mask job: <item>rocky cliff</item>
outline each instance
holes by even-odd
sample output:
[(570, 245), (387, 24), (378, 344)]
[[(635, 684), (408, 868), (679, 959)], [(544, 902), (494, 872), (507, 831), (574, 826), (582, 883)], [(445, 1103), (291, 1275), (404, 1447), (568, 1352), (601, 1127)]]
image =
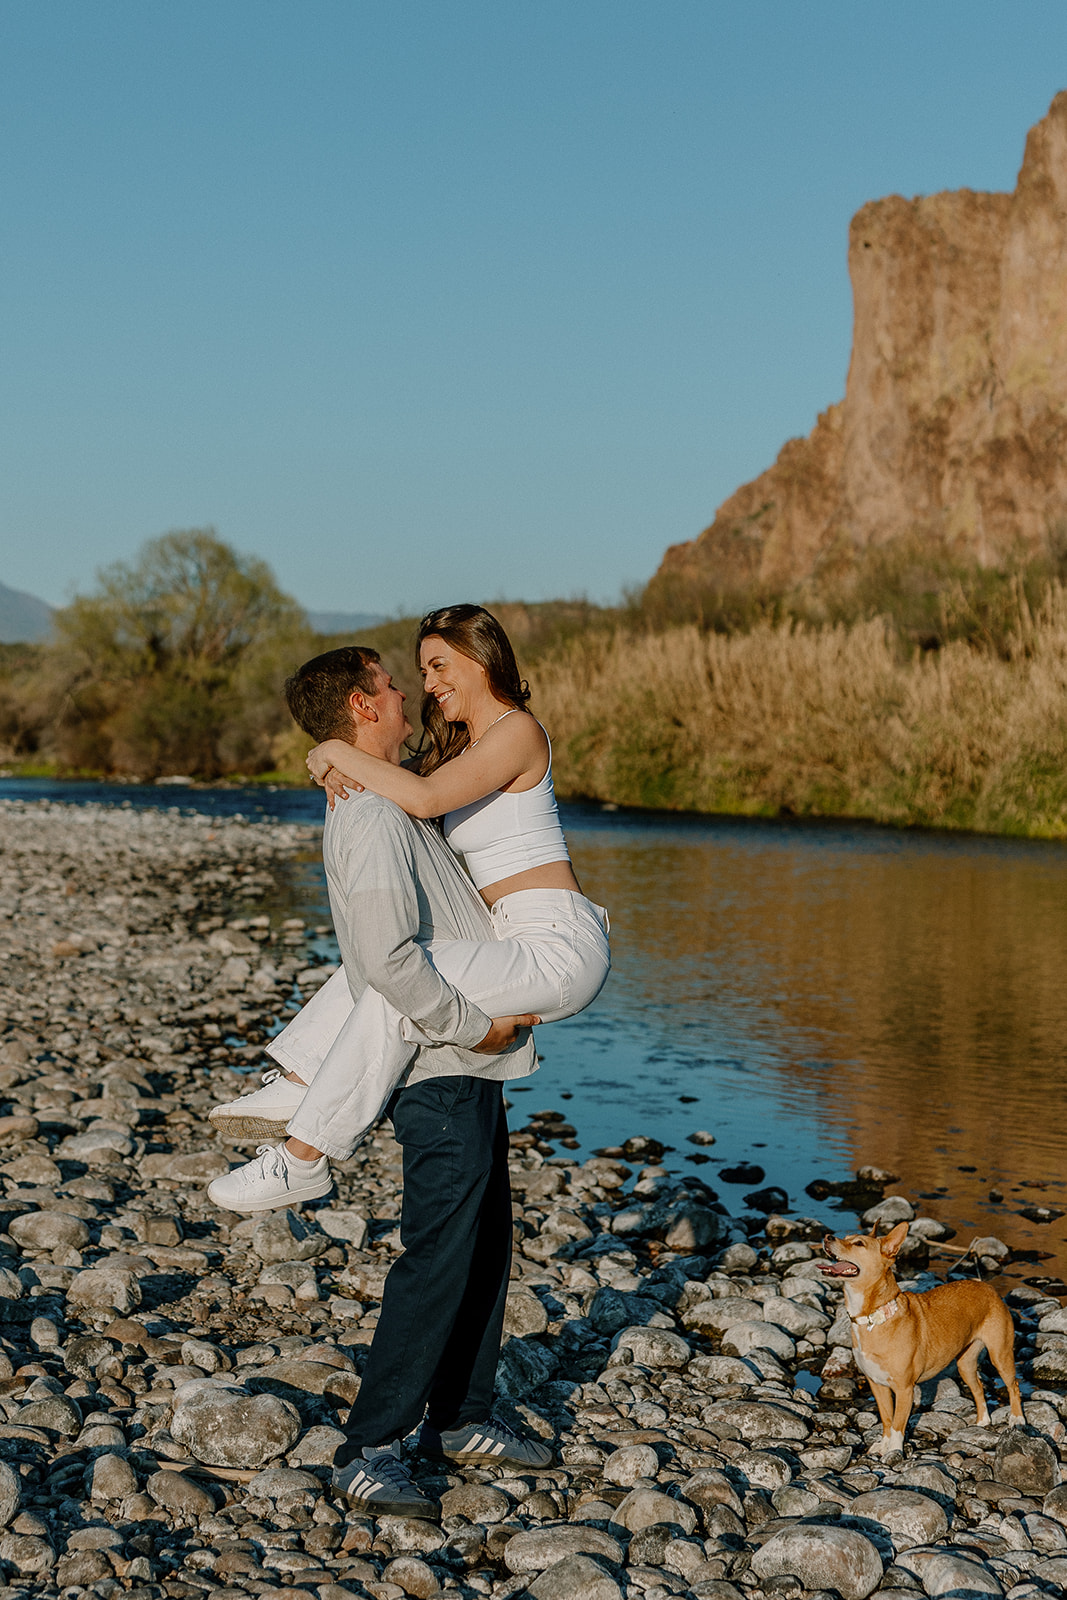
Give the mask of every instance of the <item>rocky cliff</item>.
[(939, 542), (954, 555), (988, 565), (1021, 550), (1040, 552), (1065, 538), (1067, 507), (1067, 90), (1029, 134), (1017, 185), (1012, 195), (960, 191), (909, 200), (894, 196), (864, 205), (850, 225), (849, 265), (854, 297), (854, 338), (845, 399), (822, 413), (809, 437), (787, 441), (773, 466), (731, 496), (698, 539), (668, 549), (656, 579), (728, 589), (750, 585), (786, 589), (829, 566), (840, 570), (870, 546), (906, 537)]

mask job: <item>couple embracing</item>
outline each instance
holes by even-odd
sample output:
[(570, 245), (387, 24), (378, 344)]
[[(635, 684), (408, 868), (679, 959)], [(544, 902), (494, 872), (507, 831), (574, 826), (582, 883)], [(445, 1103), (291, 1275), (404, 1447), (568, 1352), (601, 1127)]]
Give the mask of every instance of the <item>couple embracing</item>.
[(417, 658), (423, 681), (423, 749), (414, 771), (399, 764), (410, 727), (403, 698), (373, 650), (351, 645), (304, 664), (285, 685), (290, 712), (316, 744), (307, 765), (329, 795), (322, 850), (342, 965), (268, 1049), (283, 1070), (268, 1075), (262, 1088), (210, 1113), (211, 1124), (225, 1137), (283, 1139), (208, 1186), (211, 1199), (224, 1208), (252, 1213), (320, 1198), (332, 1187), (328, 1158), (345, 1158), (385, 1110), (403, 1150), (402, 1253), (389, 1272), (360, 1390), (334, 1463), (334, 1484), (356, 1508), (375, 1514), (436, 1515), (437, 1507), (414, 1485), (401, 1454), (401, 1441), (418, 1426), (420, 1454), (460, 1463), (543, 1469), (553, 1454), (491, 1413), (510, 1267), (512, 1224), (503, 1084), (537, 1070), (530, 1026), (574, 1015), (594, 1000), (608, 973), (607, 916), (582, 894), (570, 863), (554, 797), (548, 736), (526, 707), (529, 696), (503, 628), (483, 607), (462, 604), (429, 613), (418, 629)]

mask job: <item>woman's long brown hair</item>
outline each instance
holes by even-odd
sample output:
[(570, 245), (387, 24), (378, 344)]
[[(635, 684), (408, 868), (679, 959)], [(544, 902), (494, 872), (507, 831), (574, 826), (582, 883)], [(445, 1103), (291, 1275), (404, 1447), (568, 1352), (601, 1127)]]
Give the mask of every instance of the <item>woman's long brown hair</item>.
[[(458, 652), (480, 664), (486, 673), (491, 694), (505, 705), (524, 709), (530, 697), (529, 685), (521, 679), (513, 649), (505, 631), (497, 619), (483, 607), (470, 603), (441, 608), (426, 615), (419, 624), (415, 648), (416, 662), (419, 666), (420, 645), (427, 637), (439, 637)], [(419, 772), (425, 777), (469, 746), (470, 736), (466, 724), (447, 722), (434, 695), (423, 693), (421, 716), (424, 732), (418, 752)]]

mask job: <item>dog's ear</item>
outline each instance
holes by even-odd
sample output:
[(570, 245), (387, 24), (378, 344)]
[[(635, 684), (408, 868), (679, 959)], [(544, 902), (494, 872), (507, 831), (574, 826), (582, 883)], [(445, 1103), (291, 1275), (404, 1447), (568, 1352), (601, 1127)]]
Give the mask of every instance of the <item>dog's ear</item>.
[(907, 1236), (908, 1226), (907, 1221), (902, 1221), (891, 1230), (881, 1242), (881, 1254), (891, 1260), (896, 1258)]

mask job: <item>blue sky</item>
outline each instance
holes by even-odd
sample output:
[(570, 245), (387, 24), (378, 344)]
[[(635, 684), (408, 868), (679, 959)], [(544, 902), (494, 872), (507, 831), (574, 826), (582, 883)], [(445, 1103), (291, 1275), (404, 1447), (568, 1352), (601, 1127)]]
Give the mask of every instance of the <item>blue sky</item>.
[(91, 584), (95, 570), (168, 529), (212, 524), (235, 547), (267, 558), (283, 586), (311, 608), (408, 612), (456, 600), (585, 595), (607, 601), (651, 576), (666, 545), (697, 535), (721, 501), (843, 393), (852, 324), (845, 249), (850, 215), (869, 198), (960, 187), (1011, 188), (1029, 129), (1067, 79), (1067, 5), (979, 0), (744, 0), (296, 0), (6, 1), (0, 11), (0, 200), (3, 217), (0, 522), (0, 581), (58, 603)]

